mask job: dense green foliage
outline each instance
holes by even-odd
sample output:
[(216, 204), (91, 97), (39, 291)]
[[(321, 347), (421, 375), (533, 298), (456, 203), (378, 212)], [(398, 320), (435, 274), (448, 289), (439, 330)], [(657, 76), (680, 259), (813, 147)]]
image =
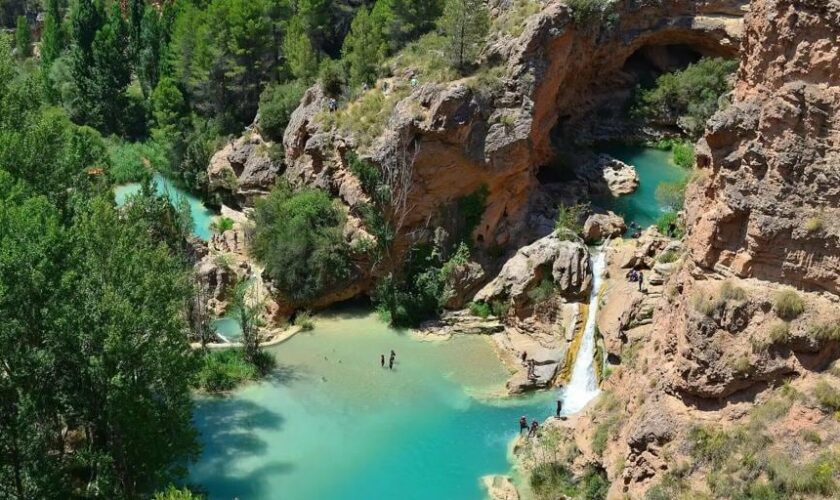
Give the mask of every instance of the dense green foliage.
[(216, 393), (230, 391), (246, 382), (258, 380), (272, 369), (276, 363), (275, 359), (270, 354), (259, 351), (254, 363), (247, 361), (244, 349), (231, 348), (231, 349), (212, 350), (201, 357), (200, 366), (193, 382), (194, 386), (202, 390), (212, 393)]
[(285, 84), (274, 84), (267, 86), (261, 95), (259, 104), (260, 116), (260, 128), (269, 139), (281, 142), (283, 133), (288, 123), (292, 113), (297, 107), (306, 89), (300, 81), (293, 81)]
[(617, 13), (615, 11), (616, 0), (567, 0), (567, 5), (571, 8), (573, 20), (580, 26), (587, 28), (597, 26), (602, 24), (608, 27), (614, 26), (618, 21)]
[(675, 142), (671, 148), (673, 160), (677, 166), (688, 169), (693, 168), (695, 163), (695, 153), (693, 145), (687, 142)]
[(364, 83), (374, 83), (377, 75), (378, 66), (384, 58), (387, 47), (387, 41), (382, 27), (366, 8), (361, 8), (351, 24), (351, 30), (345, 40), (342, 51), (344, 60), (348, 68), (349, 81), (352, 86), (357, 87)]
[(25, 16), (19, 16), (17, 19), (15, 37), (16, 50), (19, 57), (24, 58), (28, 57), (32, 55), (32, 35), (28, 20)]
[(349, 249), (343, 238), (342, 232), (346, 216), (333, 202), (325, 192), (317, 189), (305, 189), (296, 193), (286, 182), (277, 185), (267, 197), (257, 202), (254, 217), (256, 223), (251, 250), (256, 258), (265, 265), (265, 269), (281, 293), (294, 301), (305, 301), (316, 297), (330, 286), (339, 283), (351, 276), (352, 268), (349, 259)]
[(638, 95), (635, 111), (639, 116), (659, 124), (674, 125), (690, 137), (696, 139), (701, 135), (709, 118), (718, 110), (722, 96), (731, 89), (730, 76), (738, 66), (738, 61), (719, 58), (703, 58), (698, 62), (689, 66), (683, 70), (665, 74), (658, 78), (653, 88), (641, 90)]
[(94, 129), (73, 125), (60, 110), (46, 106), (38, 73), (12, 60), (9, 39), (0, 38), (0, 304), (4, 325), (0, 334), (0, 430), (0, 498), (125, 498), (146, 495), (182, 476), (184, 463), (197, 452), (197, 440), (191, 424), (192, 405), (188, 382), (197, 366), (188, 348), (184, 307), (192, 288), (180, 253), (186, 227), (179, 210), (166, 199), (154, 196), (148, 183), (123, 212), (114, 208), (109, 177), (110, 162), (106, 144)]

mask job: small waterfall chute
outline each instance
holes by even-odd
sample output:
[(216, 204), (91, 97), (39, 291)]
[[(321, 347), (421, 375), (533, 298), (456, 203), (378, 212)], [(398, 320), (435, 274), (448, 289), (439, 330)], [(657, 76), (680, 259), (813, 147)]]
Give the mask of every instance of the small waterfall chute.
[(588, 403), (598, 395), (600, 391), (594, 367), (595, 346), (596, 342), (595, 337), (599, 295), (606, 263), (605, 252), (606, 243), (594, 251), (591, 257), (593, 280), (589, 300), (589, 306), (582, 339), (575, 360), (569, 382), (560, 392), (558, 396), (563, 402), (562, 414), (567, 415), (578, 412)]

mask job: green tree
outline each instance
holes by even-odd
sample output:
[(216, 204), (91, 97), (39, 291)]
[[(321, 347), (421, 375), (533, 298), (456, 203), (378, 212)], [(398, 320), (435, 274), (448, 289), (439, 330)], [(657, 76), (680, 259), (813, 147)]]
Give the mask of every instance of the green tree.
[(24, 58), (30, 57), (32, 54), (32, 36), (30, 27), (27, 18), (24, 16), (17, 17), (15, 37), (17, 53), (19, 57)]
[(450, 60), (454, 67), (463, 70), (474, 63), (482, 47), (489, 28), (489, 13), (485, 2), (481, 0), (446, 0), (443, 15), (440, 23), (448, 41), (448, 49)]
[(350, 32), (345, 39), (342, 51), (342, 57), (349, 70), (350, 84), (356, 88), (363, 83), (372, 83), (376, 80), (378, 66), (385, 56), (387, 45), (381, 25), (377, 24), (367, 8), (361, 8), (357, 13), (352, 23)]
[(242, 334), (242, 339), (245, 361), (256, 366), (259, 362), (260, 344), (260, 335), (259, 330), (262, 320), (262, 315), (265, 309), (263, 302), (249, 281), (243, 281), (235, 287), (230, 309), (231, 315), (239, 324)]
[(120, 132), (122, 124), (131, 117), (123, 115), (128, 105), (126, 90), (131, 80), (132, 68), (129, 47), (130, 40), (128, 27), (119, 10), (119, 5), (115, 3), (105, 24), (98, 30), (91, 48), (93, 59), (93, 83), (90, 94), (84, 97), (91, 101), (89, 105), (94, 114), (89, 124), (105, 132)]
[(281, 141), (286, 127), (293, 112), (297, 107), (307, 87), (300, 81), (293, 81), (288, 83), (268, 85), (260, 97), (260, 118), (259, 125), (262, 132), (269, 138), (276, 141)]
[(251, 250), (256, 258), (265, 265), (265, 269), (281, 293), (293, 301), (302, 302), (310, 300), (349, 277), (352, 272), (348, 254), (349, 250), (342, 235), (346, 216), (332, 201), (326, 193), (317, 189), (305, 189), (296, 193), (287, 183), (281, 183), (264, 199), (257, 201), (254, 214), (255, 226)]
[(414, 1), (410, 0), (377, 0), (371, 13), (374, 23), (382, 29), (390, 45), (390, 50), (395, 51), (409, 41), (433, 29), (436, 21), (440, 16), (443, 10), (443, 0)]
[(653, 88), (640, 91), (637, 98), (634, 113), (645, 119), (661, 125), (676, 126), (691, 138), (696, 139), (702, 134), (708, 121), (718, 108), (721, 97), (731, 89), (730, 75), (737, 69), (738, 61), (720, 58), (704, 58), (682, 70), (660, 76)]
[(41, 60), (44, 68), (48, 68), (60, 55), (64, 48), (64, 37), (62, 29), (62, 19), (59, 8), (59, 0), (47, 0), (46, 13), (42, 30), (40, 50)]
[(298, 15), (292, 18), (288, 24), (284, 40), (283, 47), (286, 61), (290, 71), (296, 78), (309, 82), (313, 79), (317, 72), (318, 68), (318, 55), (312, 43), (304, 18)]
[(243, 124), (250, 122), (254, 118), (260, 93), (265, 84), (276, 76), (277, 63), (276, 30), (277, 19), (271, 17), (283, 15), (284, 10), (276, 8), (275, 2), (268, 0), (214, 0), (203, 10), (191, 4), (184, 6), (174, 23), (172, 37), (169, 43), (169, 63), (180, 87), (185, 90), (193, 108), (205, 116), (217, 118), (225, 131), (240, 132)]

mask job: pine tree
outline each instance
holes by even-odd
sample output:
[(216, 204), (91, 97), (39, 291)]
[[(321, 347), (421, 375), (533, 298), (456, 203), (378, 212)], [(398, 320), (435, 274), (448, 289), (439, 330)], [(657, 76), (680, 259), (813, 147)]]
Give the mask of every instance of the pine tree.
[(381, 26), (377, 25), (369, 12), (366, 8), (361, 8), (358, 12), (352, 23), (350, 32), (345, 39), (342, 54), (343, 58), (349, 69), (350, 82), (352, 86), (358, 86), (365, 82), (373, 84), (377, 75), (377, 67), (385, 55), (387, 44)]
[(318, 67), (318, 56), (312, 44), (307, 28), (307, 23), (303, 17), (296, 15), (289, 22), (287, 28), (283, 46), (285, 58), (290, 71), (297, 78), (307, 81), (311, 81), (317, 73)]
[(489, 28), (489, 14), (486, 4), (483, 0), (446, 0), (443, 16), (440, 23), (447, 38), (450, 60), (454, 67), (463, 70), (475, 61), (482, 47)]
[(15, 40), (18, 57), (25, 58), (32, 56), (32, 36), (30, 27), (27, 18), (24, 16), (18, 16), (17, 21)]
[(391, 50), (395, 51), (407, 42), (432, 29), (437, 19), (441, 15), (443, 8), (443, 0), (377, 0), (371, 14), (376, 24), (380, 26), (391, 46)]
[(40, 52), (42, 65), (46, 68), (53, 63), (60, 55), (64, 47), (64, 38), (62, 30), (62, 20), (59, 8), (59, 0), (48, 0), (41, 40)]
[(97, 33), (92, 48), (94, 67), (94, 85), (91, 94), (87, 97), (93, 100), (93, 106), (96, 110), (93, 124), (102, 130), (108, 132), (119, 132), (124, 110), (127, 104), (125, 92), (131, 80), (131, 64), (129, 43), (130, 39), (128, 27), (119, 9), (119, 5), (115, 3), (106, 23)]

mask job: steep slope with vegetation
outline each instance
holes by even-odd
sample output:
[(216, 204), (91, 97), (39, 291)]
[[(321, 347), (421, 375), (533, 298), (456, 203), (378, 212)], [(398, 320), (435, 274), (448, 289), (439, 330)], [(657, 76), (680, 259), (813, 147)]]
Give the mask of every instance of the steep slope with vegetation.
[[(698, 148), (699, 177), (688, 188), (686, 213), (688, 251), (654, 265), (671, 272), (659, 299), (643, 298), (651, 309), (639, 308), (633, 300), (606, 308), (599, 319), (605, 342), (618, 365), (611, 367), (601, 400), (534, 448), (538, 454), (545, 446), (569, 451), (561, 461), (537, 454), (538, 486), (550, 480), (569, 491), (581, 491), (592, 465), (610, 482), (609, 496), (641, 498), (834, 498), (840, 481), (840, 451), (837, 396), (840, 391), (836, 265), (836, 236), (830, 222), (808, 225), (810, 218), (837, 210), (834, 129), (832, 122), (838, 110), (837, 38), (840, 33), (840, 4), (834, 2), (755, 0), (747, 17), (738, 78), (729, 103), (711, 118)], [(608, 291), (607, 300), (622, 303)]]

